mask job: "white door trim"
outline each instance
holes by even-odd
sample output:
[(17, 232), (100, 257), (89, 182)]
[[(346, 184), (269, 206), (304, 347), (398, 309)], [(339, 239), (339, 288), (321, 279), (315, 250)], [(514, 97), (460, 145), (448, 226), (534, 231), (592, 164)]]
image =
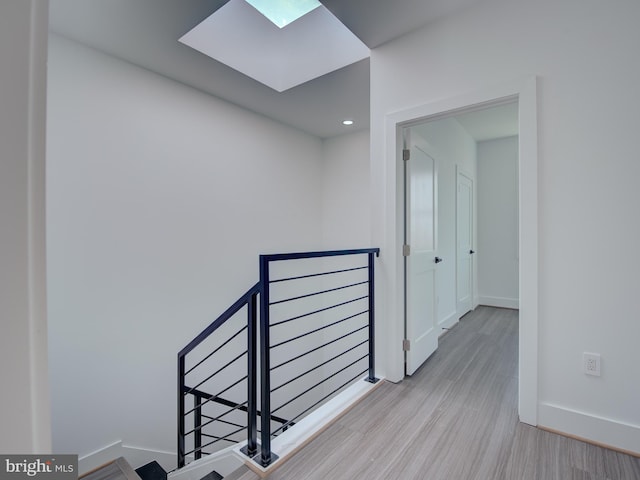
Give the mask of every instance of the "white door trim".
[(386, 377), (392, 381), (401, 381), (404, 375), (404, 358), (401, 340), (404, 334), (404, 323), (392, 319), (404, 319), (404, 272), (401, 248), (403, 240), (403, 204), (401, 184), (402, 176), (402, 127), (472, 109), (492, 106), (507, 101), (519, 100), (519, 236), (520, 268), (519, 392), (518, 409), (521, 422), (537, 425), (538, 409), (538, 222), (537, 81), (534, 76), (523, 79), (469, 93), (432, 103), (421, 105), (385, 115), (385, 158), (384, 171), (372, 173), (383, 186), (383, 201), (385, 245), (390, 253), (385, 257), (386, 277), (382, 283), (388, 291), (381, 312), (386, 320)]

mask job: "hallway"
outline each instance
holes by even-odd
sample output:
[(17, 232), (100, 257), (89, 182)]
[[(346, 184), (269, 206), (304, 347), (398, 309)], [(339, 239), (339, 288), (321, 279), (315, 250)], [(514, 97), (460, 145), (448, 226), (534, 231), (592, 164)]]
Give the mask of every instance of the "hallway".
[[(519, 423), (517, 413), (518, 311), (479, 306), (466, 316), (448, 333), (441, 338), (438, 350), (416, 373), (399, 384), (385, 383), (270, 476), (271, 480), (330, 479), (405, 480), (418, 479), (441, 480), (625, 480), (640, 479), (640, 459), (553, 434)], [(243, 475), (238, 472), (231, 477), (243, 480), (258, 480), (258, 476), (246, 470)]]

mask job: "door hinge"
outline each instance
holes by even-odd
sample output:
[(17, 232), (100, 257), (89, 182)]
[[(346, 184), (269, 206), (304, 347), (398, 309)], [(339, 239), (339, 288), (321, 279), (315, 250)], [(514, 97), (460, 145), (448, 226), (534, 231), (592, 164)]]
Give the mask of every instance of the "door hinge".
[(403, 149), (403, 161), (406, 161), (410, 160), (410, 150), (408, 149)]
[(402, 249), (402, 253), (404, 257), (406, 257), (410, 255), (410, 245), (406, 244), (404, 244)]
[(408, 339), (404, 339), (403, 342), (403, 351), (410, 351), (410, 340)]

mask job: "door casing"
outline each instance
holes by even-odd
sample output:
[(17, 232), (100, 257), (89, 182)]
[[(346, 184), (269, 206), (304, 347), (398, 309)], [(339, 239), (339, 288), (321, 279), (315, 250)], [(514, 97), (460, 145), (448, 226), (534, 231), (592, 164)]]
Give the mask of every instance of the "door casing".
[[(383, 367), (387, 379), (400, 382), (404, 376), (404, 357), (402, 349), (402, 341), (404, 337), (404, 321), (397, 321), (404, 318), (404, 273), (402, 251), (403, 233), (401, 173), (402, 149), (402, 128), (406, 126), (517, 100), (519, 107), (519, 246), (520, 255), (519, 374), (518, 410), (520, 421), (537, 426), (538, 392), (538, 206), (537, 186), (538, 182), (537, 77), (528, 77), (426, 104), (420, 105), (385, 115), (385, 139), (384, 166), (372, 165), (373, 194), (383, 194), (383, 237), (379, 241), (385, 246), (388, 253), (383, 250), (385, 274), (381, 276), (381, 285), (388, 292), (384, 299), (379, 299), (378, 311), (382, 312), (387, 321), (377, 327), (383, 340), (386, 355)], [(377, 186), (382, 185), (382, 190), (376, 191)]]

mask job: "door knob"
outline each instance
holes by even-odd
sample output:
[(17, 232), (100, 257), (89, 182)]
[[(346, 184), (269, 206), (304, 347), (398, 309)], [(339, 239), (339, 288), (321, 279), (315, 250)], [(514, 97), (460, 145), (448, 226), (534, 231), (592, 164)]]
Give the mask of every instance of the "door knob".
[(438, 257), (435, 257), (435, 260), (434, 260), (436, 264), (441, 262), (443, 261), (442, 258)]
[(474, 254), (476, 252), (474, 250), (470, 250), (469, 252), (470, 254)]

